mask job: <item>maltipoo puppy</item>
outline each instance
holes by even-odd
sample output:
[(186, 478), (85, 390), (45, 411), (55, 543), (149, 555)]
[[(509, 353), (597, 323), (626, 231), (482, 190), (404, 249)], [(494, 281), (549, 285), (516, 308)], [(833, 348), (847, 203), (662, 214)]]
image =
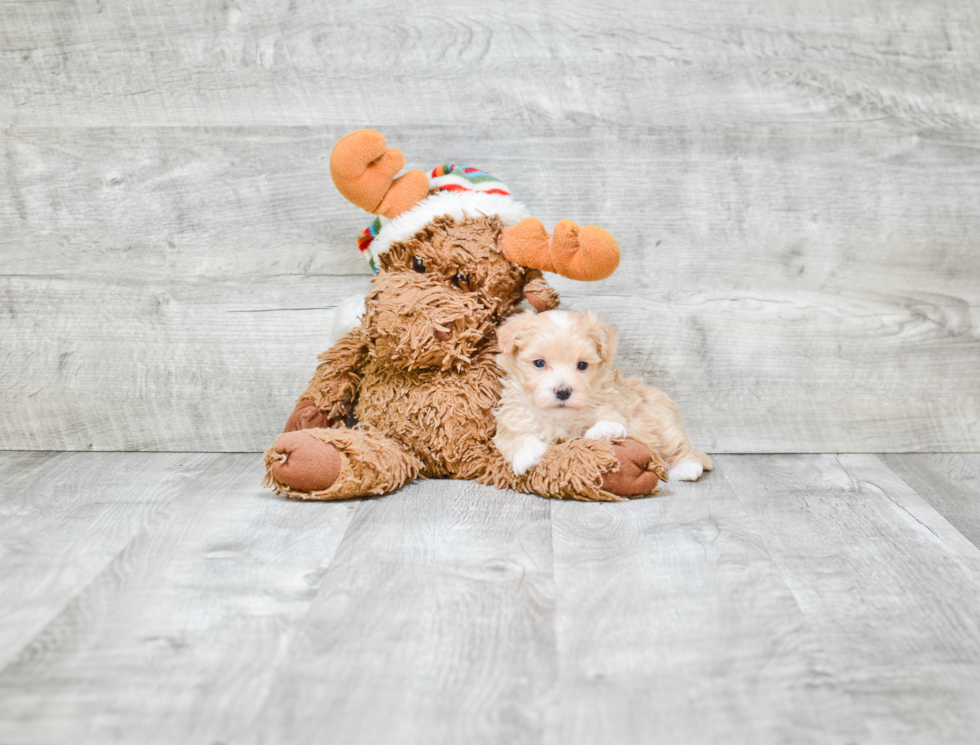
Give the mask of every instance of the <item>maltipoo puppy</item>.
[(503, 371), (501, 400), (495, 412), (497, 427), (494, 442), (519, 477), (538, 464), (550, 442), (577, 437), (614, 440), (632, 438), (647, 446), (657, 461), (669, 468), (669, 478), (693, 482), (713, 466), (710, 457), (694, 447), (680, 419), (677, 406), (667, 395), (635, 378), (624, 379), (612, 365), (615, 355), (615, 331), (589, 313), (576, 313), (557, 310), (539, 313), (528, 311), (505, 322), (496, 332), (501, 352), (497, 361)]

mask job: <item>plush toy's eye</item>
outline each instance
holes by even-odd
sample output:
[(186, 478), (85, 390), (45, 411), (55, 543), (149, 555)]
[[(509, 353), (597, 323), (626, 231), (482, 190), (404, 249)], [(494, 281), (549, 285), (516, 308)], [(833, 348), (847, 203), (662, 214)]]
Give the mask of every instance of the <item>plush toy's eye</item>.
[(424, 259), (419, 257), (413, 257), (412, 264), (413, 268), (416, 272), (423, 273), (425, 272), (425, 268)]
[(542, 359), (538, 359), (533, 361), (533, 363), (535, 367), (540, 368), (544, 368), (545, 366), (545, 361)]
[(458, 273), (452, 277), (451, 282), (456, 287), (467, 291), (470, 289), (469, 284), (469, 275), (460, 273)]
[(588, 367), (588, 363), (583, 361), (579, 361), (577, 365), (577, 369), (581, 371), (585, 371)]

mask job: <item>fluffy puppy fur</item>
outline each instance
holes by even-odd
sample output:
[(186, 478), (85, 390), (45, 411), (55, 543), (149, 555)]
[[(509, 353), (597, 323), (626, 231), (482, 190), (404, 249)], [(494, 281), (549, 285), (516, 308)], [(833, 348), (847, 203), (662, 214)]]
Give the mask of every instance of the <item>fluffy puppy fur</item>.
[(629, 437), (647, 446), (660, 466), (659, 477), (681, 480), (693, 481), (712, 468), (712, 460), (693, 445), (679, 417), (677, 406), (667, 395), (635, 378), (624, 379), (613, 367), (616, 345), (614, 330), (591, 315), (556, 310), (540, 313), (530, 311), (513, 317), (497, 330), (501, 353), (496, 360), (503, 371), (501, 400), (494, 413), (497, 425), (494, 444), (520, 477), (539, 463), (550, 444), (582, 436), (589, 439), (620, 440)]

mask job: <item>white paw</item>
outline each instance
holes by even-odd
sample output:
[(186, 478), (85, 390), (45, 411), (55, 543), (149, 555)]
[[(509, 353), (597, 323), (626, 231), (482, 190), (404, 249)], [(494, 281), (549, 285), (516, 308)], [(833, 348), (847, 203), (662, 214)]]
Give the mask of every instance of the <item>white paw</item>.
[(703, 474), (703, 466), (697, 461), (691, 460), (687, 460), (680, 463), (668, 472), (670, 480), (687, 481), (695, 481)]
[(605, 439), (609, 440), (626, 438), (628, 433), (625, 425), (615, 422), (607, 420), (599, 420), (596, 424), (591, 427), (584, 433), (584, 437), (588, 439)]
[(541, 459), (547, 450), (548, 444), (537, 437), (528, 437), (523, 445), (515, 455), (512, 464), (515, 475), (522, 476), (539, 463)]

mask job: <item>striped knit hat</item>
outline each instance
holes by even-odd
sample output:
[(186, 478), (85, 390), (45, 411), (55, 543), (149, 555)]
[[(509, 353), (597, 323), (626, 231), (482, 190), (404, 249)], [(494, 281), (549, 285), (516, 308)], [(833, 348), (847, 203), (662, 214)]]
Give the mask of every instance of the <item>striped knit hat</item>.
[(496, 215), (507, 225), (513, 225), (530, 215), (522, 204), (513, 199), (506, 185), (492, 176), (475, 168), (459, 164), (442, 164), (429, 174), (429, 196), (409, 210), (392, 219), (379, 215), (360, 235), (357, 241), (359, 249), (365, 256), (374, 273), (378, 272), (378, 257), (389, 249), (392, 244), (412, 237), (435, 217), (448, 214), (458, 220), (485, 215)]

